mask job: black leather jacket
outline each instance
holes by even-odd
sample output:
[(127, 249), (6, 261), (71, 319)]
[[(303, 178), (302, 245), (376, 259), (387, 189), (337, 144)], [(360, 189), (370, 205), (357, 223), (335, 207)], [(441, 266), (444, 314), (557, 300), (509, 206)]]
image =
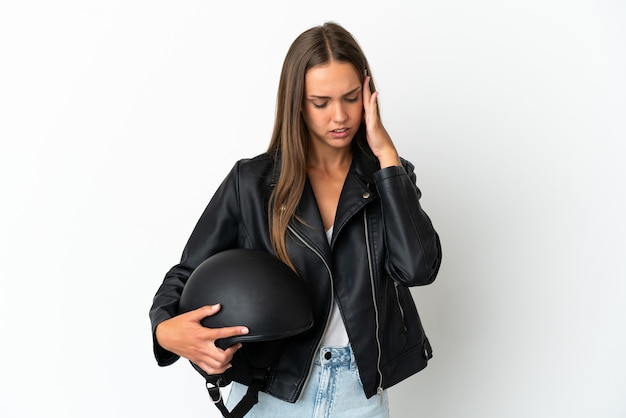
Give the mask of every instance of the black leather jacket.
[[(310, 183), (306, 185), (297, 211), (301, 221), (292, 221), (289, 227), (287, 246), (292, 261), (310, 289), (315, 321), (314, 329), (290, 341), (277, 364), (271, 370), (264, 391), (289, 402), (297, 400), (307, 379), (335, 297), (338, 303), (355, 357), (365, 394), (368, 398), (423, 369), (432, 353), (408, 287), (429, 284), (435, 279), (441, 260), (441, 249), (438, 235), (419, 203), (421, 194), (415, 183), (415, 176), (412, 164), (402, 159), (403, 167), (389, 167), (381, 170), (375, 157), (365, 147), (355, 145), (352, 165), (345, 181), (337, 209), (332, 240), (328, 243)], [(273, 252), (268, 230), (267, 211), (269, 196), (277, 178), (279, 165), (273, 155), (263, 154), (254, 158), (238, 161), (216, 192), (198, 222), (183, 252), (181, 261), (169, 271), (154, 298), (150, 314), (153, 333), (159, 323), (178, 314), (179, 295), (189, 275), (200, 263), (214, 253), (234, 247), (257, 249)], [(168, 365), (179, 359), (176, 355), (161, 348), (154, 338), (155, 355), (159, 365)]]

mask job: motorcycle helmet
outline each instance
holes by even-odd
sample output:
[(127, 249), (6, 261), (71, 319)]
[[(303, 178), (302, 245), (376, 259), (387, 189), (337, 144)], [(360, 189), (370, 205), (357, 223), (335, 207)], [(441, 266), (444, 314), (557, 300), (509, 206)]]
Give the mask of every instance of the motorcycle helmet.
[[(313, 315), (306, 287), (302, 279), (290, 268), (273, 255), (264, 251), (248, 249), (231, 249), (214, 254), (199, 265), (192, 273), (183, 289), (179, 303), (179, 314), (208, 305), (221, 304), (221, 311), (200, 321), (202, 325), (209, 328), (217, 328), (235, 326), (246, 326), (250, 333), (216, 340), (215, 345), (223, 349), (242, 342), (242, 348), (238, 350), (228, 371), (220, 375), (209, 375), (192, 362), (193, 367), (206, 379), (209, 394), (225, 417), (243, 416), (257, 402), (257, 393), (263, 385), (268, 368), (279, 359), (285, 340), (307, 331), (313, 326)], [(248, 394), (232, 412), (227, 411), (223, 404), (219, 387), (228, 384), (234, 379), (249, 386)]]

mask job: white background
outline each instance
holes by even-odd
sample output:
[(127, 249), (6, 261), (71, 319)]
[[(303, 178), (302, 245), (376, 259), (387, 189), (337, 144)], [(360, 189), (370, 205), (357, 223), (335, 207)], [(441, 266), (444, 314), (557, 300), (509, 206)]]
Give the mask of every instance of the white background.
[(199, 377), (184, 360), (162, 369), (153, 360), (148, 312), (152, 297), (167, 270), (178, 260), (189, 233), (215, 189), (237, 159), (264, 152), (271, 132), (279, 70), (288, 46), (301, 31), (331, 19), (351, 30), (368, 56), (378, 88), (384, 121), (403, 156), (415, 162), (424, 205), (441, 235), (445, 258), (436, 283), (413, 291), (435, 354), (427, 369), (390, 390), (393, 418), (626, 417), (626, 222), (624, 150), (626, 104), (625, 3), (619, 0), (423, 1), (214, 2), (210, 1), (4, 1), (0, 4), (0, 296), (0, 417), (217, 417)]

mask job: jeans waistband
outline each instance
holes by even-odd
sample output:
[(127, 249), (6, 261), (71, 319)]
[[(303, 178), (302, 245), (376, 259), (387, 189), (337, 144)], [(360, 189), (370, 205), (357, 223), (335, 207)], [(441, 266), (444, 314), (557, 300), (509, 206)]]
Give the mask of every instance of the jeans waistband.
[(318, 354), (315, 360), (316, 365), (351, 368), (351, 367), (355, 367), (355, 361), (350, 345), (345, 347), (320, 347)]

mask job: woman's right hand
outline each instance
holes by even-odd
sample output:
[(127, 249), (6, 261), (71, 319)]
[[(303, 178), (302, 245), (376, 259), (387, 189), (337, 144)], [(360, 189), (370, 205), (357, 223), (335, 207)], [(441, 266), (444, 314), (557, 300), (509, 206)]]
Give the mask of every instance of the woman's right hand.
[(228, 337), (247, 334), (249, 332), (247, 328), (242, 326), (219, 328), (205, 328), (200, 322), (203, 318), (216, 314), (220, 309), (220, 304), (207, 306), (179, 315), (164, 321), (157, 326), (155, 333), (158, 343), (165, 349), (189, 360), (209, 374), (220, 374), (232, 367), (230, 363), (235, 352), (240, 348), (242, 344), (236, 344), (224, 350), (215, 346), (215, 340)]

